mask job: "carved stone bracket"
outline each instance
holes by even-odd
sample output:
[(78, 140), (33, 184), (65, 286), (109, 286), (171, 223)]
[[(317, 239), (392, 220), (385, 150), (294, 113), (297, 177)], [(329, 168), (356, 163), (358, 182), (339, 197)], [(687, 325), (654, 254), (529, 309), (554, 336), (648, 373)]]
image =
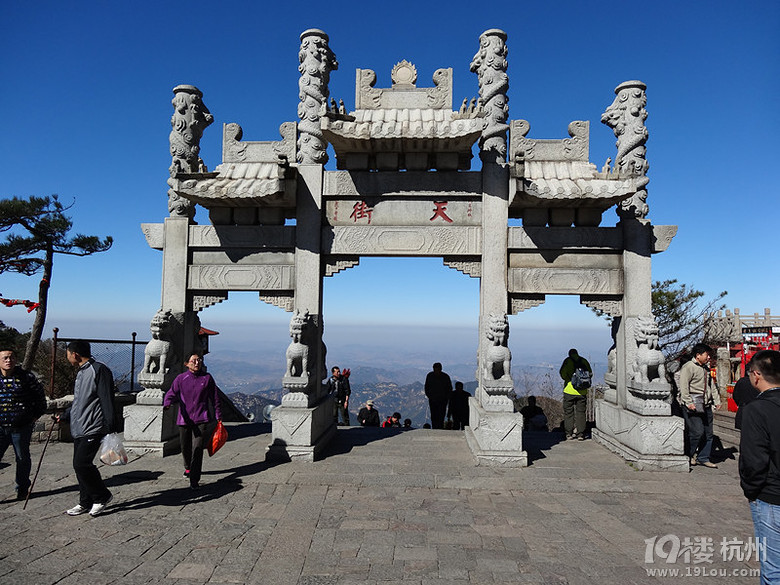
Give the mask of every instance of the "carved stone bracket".
[(283, 309), (287, 312), (292, 312), (294, 308), (294, 296), (292, 293), (286, 294), (283, 293), (275, 295), (265, 295), (261, 293), (259, 296), (259, 300)]
[(443, 259), (443, 264), (451, 268), (459, 271), (471, 277), (479, 278), (482, 274), (482, 266), (480, 260), (465, 256), (445, 256)]
[(198, 312), (206, 308), (222, 302), (228, 299), (228, 292), (216, 292), (212, 294), (199, 294), (193, 295), (192, 302), (192, 310)]
[(584, 295), (580, 295), (580, 303), (585, 305), (588, 307), (597, 311), (601, 314), (606, 314), (612, 317), (617, 317), (622, 316), (622, 296), (618, 295), (600, 296)]
[(359, 265), (359, 257), (355, 256), (356, 257), (332, 257), (326, 260), (325, 267), (325, 276), (328, 277), (342, 271), (353, 267)]
[(541, 294), (529, 294), (525, 295), (510, 295), (510, 309), (509, 314), (514, 315), (531, 308), (537, 307), (545, 302), (545, 295)]

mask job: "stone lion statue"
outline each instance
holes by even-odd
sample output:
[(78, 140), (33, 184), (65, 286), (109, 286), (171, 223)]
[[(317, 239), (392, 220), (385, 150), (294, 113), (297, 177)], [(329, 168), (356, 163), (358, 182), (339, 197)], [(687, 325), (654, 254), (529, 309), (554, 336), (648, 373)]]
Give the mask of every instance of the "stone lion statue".
[(163, 375), (168, 371), (167, 364), (171, 348), (171, 343), (169, 339), (172, 314), (170, 310), (159, 310), (152, 319), (150, 325), (150, 330), (152, 338), (146, 346), (144, 364), (142, 373)]
[(506, 315), (496, 315), (492, 313), (489, 316), (486, 329), (486, 337), (492, 344), (486, 348), (484, 373), (486, 380), (511, 380), (510, 371), (511, 353), (507, 346), (508, 336), (508, 321)]
[(309, 357), (310, 349), (307, 337), (307, 331), (311, 322), (311, 318), (308, 309), (303, 313), (297, 308), (291, 319), (290, 326), (290, 334), (292, 341), (286, 351), (286, 359), (287, 367), (285, 377), (301, 377), (308, 376), (309, 372)]
[(637, 351), (635, 360), (633, 377), (635, 381), (646, 383), (657, 381), (666, 383), (665, 357), (659, 348), (659, 328), (653, 315), (647, 315), (637, 317), (635, 329), (635, 338), (637, 345)]

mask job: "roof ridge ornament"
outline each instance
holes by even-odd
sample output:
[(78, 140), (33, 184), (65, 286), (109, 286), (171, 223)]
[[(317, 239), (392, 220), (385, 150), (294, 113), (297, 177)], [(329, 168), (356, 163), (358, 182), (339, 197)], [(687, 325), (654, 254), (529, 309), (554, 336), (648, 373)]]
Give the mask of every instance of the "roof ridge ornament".
[(415, 88), (417, 80), (417, 68), (413, 64), (406, 60), (402, 60), (394, 66), (391, 72), (391, 78), (394, 89)]

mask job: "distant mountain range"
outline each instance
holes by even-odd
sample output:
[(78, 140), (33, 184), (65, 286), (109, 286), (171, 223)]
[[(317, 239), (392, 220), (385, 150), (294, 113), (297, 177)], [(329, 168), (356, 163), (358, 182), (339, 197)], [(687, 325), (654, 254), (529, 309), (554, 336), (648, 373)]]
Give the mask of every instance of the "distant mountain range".
[[(356, 365), (351, 368), (350, 379), (352, 391), (349, 406), (351, 424), (357, 424), (357, 413), (367, 400), (373, 400), (382, 420), (396, 411), (401, 413), (402, 419), (410, 418), (414, 427), (420, 427), (426, 422), (431, 422), (423, 386), (428, 369), (420, 367), (399, 368), (388, 370), (372, 366)], [(285, 392), (280, 386), (281, 378), (279, 363), (276, 359), (273, 364), (244, 360), (234, 355), (229, 361), (209, 356), (209, 368), (221, 389), (228, 395), (240, 411), (262, 422), (262, 411), (268, 404), (279, 405)], [(527, 366), (514, 366), (513, 371), (516, 395), (521, 396), (532, 394), (558, 400), (562, 395), (562, 384), (558, 375), (558, 367), (550, 364)], [(476, 365), (471, 364), (454, 364), (444, 368), (454, 381), (464, 381), (464, 388), (473, 395), (477, 384), (474, 378)], [(607, 364), (594, 364), (594, 383), (602, 383)], [(346, 363), (342, 366), (347, 369), (350, 364)]]

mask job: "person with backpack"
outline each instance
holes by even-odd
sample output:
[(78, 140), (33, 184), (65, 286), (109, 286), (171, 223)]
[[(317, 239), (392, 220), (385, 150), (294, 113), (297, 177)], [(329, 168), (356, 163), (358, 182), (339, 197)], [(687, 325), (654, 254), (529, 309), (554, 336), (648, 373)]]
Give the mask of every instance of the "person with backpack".
[(579, 440), (585, 440), (587, 392), (591, 385), (592, 377), (592, 369), (588, 361), (579, 355), (577, 349), (571, 348), (568, 353), (568, 357), (563, 361), (559, 373), (564, 382), (563, 401), (565, 439), (575, 439), (574, 427), (577, 431), (576, 437)]

